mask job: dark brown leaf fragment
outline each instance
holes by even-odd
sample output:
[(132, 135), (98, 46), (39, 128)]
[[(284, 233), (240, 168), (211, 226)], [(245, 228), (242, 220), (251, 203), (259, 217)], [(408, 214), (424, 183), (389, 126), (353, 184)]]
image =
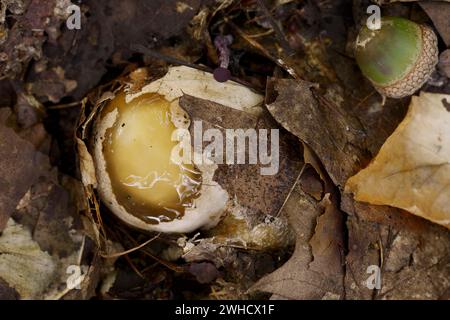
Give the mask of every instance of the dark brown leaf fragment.
[(0, 109), (0, 203), (0, 232), (5, 226), (7, 221), (16, 207), (19, 201), (28, 190), (33, 182), (38, 178), (41, 173), (40, 169), (45, 168), (48, 164), (48, 158), (42, 154), (36, 151), (33, 145), (25, 140), (21, 139), (13, 130), (6, 125), (7, 120), (10, 114), (9, 109)]

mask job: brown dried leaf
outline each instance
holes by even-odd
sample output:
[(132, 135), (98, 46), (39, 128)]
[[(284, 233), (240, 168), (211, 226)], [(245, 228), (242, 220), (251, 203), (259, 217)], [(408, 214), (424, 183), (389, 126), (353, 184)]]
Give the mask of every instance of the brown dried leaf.
[(358, 121), (336, 106), (331, 106), (319, 102), (315, 97), (311, 89), (318, 85), (300, 80), (278, 79), (271, 79), (268, 84), (269, 90), (273, 89), (278, 94), (275, 100), (267, 104), (267, 108), (274, 118), (285, 128), (311, 147), (321, 160), (335, 184), (340, 185), (361, 165), (362, 152), (356, 147), (360, 144), (362, 128)]
[[(80, 219), (79, 210), (83, 205), (75, 201), (82, 188), (81, 183), (71, 182), (69, 191), (58, 184), (58, 171), (51, 167), (47, 156), (37, 151), (31, 142), (22, 139), (14, 130), (5, 124), (11, 122), (9, 109), (0, 109), (0, 173), (1, 177), (0, 190), (0, 226), (2, 233), (0, 233), (0, 291), (8, 297), (15, 297), (27, 299), (58, 298), (69, 296), (90, 298), (95, 292), (95, 287), (98, 281), (99, 259), (95, 260), (97, 249), (84, 233), (84, 227)], [(66, 271), (69, 266), (84, 266), (91, 267), (80, 286), (89, 289), (74, 292), (66, 284), (66, 280), (72, 275)], [(60, 178), (63, 182), (69, 179)]]
[[(442, 227), (416, 219), (414, 229), (406, 225), (397, 225), (393, 226), (385, 223), (373, 222), (360, 218), (366, 208), (377, 208), (382, 216), (394, 215), (396, 209), (384, 206), (367, 206), (357, 208), (356, 212), (347, 219), (349, 252), (346, 258), (346, 272), (345, 283), (347, 299), (445, 299), (445, 295), (450, 288), (450, 234)], [(379, 266), (381, 273), (381, 286), (379, 290), (370, 288), (366, 283), (373, 272), (368, 272), (368, 266)], [(374, 214), (373, 209), (368, 214)]]
[(21, 200), (13, 217), (15, 221), (33, 230), (32, 236), (34, 241), (38, 243), (41, 249), (53, 255), (63, 258), (79, 248), (81, 240), (80, 236), (75, 233), (81, 226), (80, 218), (72, 200), (70, 202), (69, 193), (55, 182), (55, 178), (50, 175), (47, 177), (41, 176), (39, 180), (31, 186), (25, 197)]
[(447, 77), (448, 78), (450, 78), (450, 49), (447, 49), (440, 54), (439, 58), (439, 62), (437, 67), (441, 74)]
[(187, 271), (193, 275), (199, 283), (203, 284), (212, 282), (220, 276), (220, 272), (219, 272), (214, 264), (209, 262), (199, 262), (197, 263), (191, 263), (186, 267)]
[[(273, 215), (277, 215), (296, 180), (303, 164), (301, 157), (301, 146), (290, 134), (280, 132), (279, 171), (273, 175), (260, 175), (260, 168), (266, 166), (261, 164), (255, 165), (234, 165), (220, 164), (215, 174), (215, 179), (222, 187), (226, 189), (231, 198), (236, 198), (240, 205), (250, 209), (253, 213)], [(192, 123), (197, 120), (202, 120), (204, 130), (211, 128), (217, 128), (221, 130), (239, 128), (246, 130), (251, 128), (260, 129), (278, 128), (276, 124), (266, 114), (260, 115), (255, 115), (228, 107), (209, 101), (187, 96), (183, 96), (180, 100), (180, 105), (189, 115)]]
[(396, 130), (385, 143), (377, 156), (367, 168), (348, 180), (346, 190), (354, 193), (356, 200), (381, 205), (385, 204), (404, 209), (422, 217), (450, 228), (450, 203), (448, 197), (450, 181), (450, 143), (449, 138), (450, 118), (449, 95), (422, 93), (419, 97), (413, 96), (409, 111), (406, 117)]
[(250, 290), (256, 290), (270, 292), (279, 298), (296, 299), (344, 299), (342, 250), (343, 246), (342, 237), (342, 213), (336, 208), (336, 204), (330, 198), (330, 194), (326, 195), (320, 203), (305, 193), (298, 184), (285, 204), (282, 214), (287, 214), (292, 225), (296, 232), (297, 236), (295, 251), (289, 261), (280, 268), (258, 281)]
[(42, 154), (36, 151), (34, 146), (30, 143), (22, 139), (15, 133), (13, 129), (6, 126), (5, 124), (10, 114), (9, 109), (0, 109), (0, 157), (1, 161), (0, 166), (0, 231), (3, 229), (18, 203), (27, 191), (31, 185), (38, 177), (41, 169), (48, 166), (48, 158)]
[(33, 59), (39, 60), (42, 56), (42, 46), (46, 39), (44, 31), (51, 26), (58, 25), (62, 21), (52, 13), (57, 1), (53, 0), (42, 1), (38, 0), (32, 0), (30, 1), (2, 1), (1, 5), (3, 9), (13, 9), (11, 17), (16, 21), (13, 26), (9, 29), (2, 26), (0, 33), (0, 54), (2, 58), (0, 62), (0, 75), (12, 78), (17, 77), (24, 73), (29, 62)]
[(419, 3), (420, 5), (432, 20), (434, 25), (447, 46), (450, 47), (450, 3), (441, 2), (437, 1), (420, 1)]

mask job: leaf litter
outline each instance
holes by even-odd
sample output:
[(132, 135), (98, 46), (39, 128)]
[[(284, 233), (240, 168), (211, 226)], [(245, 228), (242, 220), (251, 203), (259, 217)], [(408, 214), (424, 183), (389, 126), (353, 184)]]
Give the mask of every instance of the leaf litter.
[[(450, 236), (447, 229), (413, 215), (408, 211), (446, 225), (445, 164), (436, 170), (427, 169), (436, 158), (445, 159), (446, 100), (450, 87), (446, 50), (442, 50), (438, 70), (417, 98), (387, 101), (384, 106), (368, 81), (363, 78), (355, 65), (351, 48), (358, 28), (365, 18), (364, 8), (369, 1), (277, 1), (182, 1), (153, 1), (149, 6), (142, 1), (85, 1), (82, 6), (82, 30), (75, 34), (61, 27), (66, 16), (61, 9), (66, 1), (47, 1), (45, 6), (38, 6), (38, 1), (11, 0), (2, 2), (0, 52), (1, 91), (0, 130), (1, 187), (0, 204), (0, 296), (7, 298), (46, 298), (85, 299), (96, 295), (102, 298), (168, 299), (179, 298), (232, 298), (267, 297), (289, 299), (436, 299), (448, 297), (450, 285)], [(97, 99), (95, 88), (142, 65), (165, 69), (166, 61), (216, 67), (219, 57), (213, 41), (217, 35), (233, 35), (229, 67), (234, 77), (266, 93), (263, 121), (227, 110), (222, 106), (184, 96), (182, 102), (194, 116), (207, 117), (210, 126), (242, 123), (283, 129), (284, 153), (288, 155), (282, 164), (282, 179), (262, 179), (247, 193), (227, 175), (225, 167), (218, 176), (251, 212), (255, 229), (267, 215), (288, 221), (294, 233), (282, 251), (260, 252), (257, 245), (239, 237), (230, 242), (223, 234), (236, 232), (239, 221), (230, 219), (214, 238), (208, 233), (154, 238), (130, 229), (108, 215), (93, 191), (95, 177), (85, 142), (89, 129), (77, 127), (78, 116), (89, 117), (83, 112), (89, 102)], [(426, 1), (416, 5), (410, 3), (379, 1), (386, 13), (408, 16), (433, 25), (444, 43), (448, 45), (447, 3)], [(77, 266), (82, 270), (81, 291), (67, 288), (68, 266)], [(381, 271), (381, 289), (368, 289), (368, 266), (378, 266)], [(415, 161), (413, 167), (389, 180), (390, 188), (386, 188), (384, 176), (400, 171), (406, 159)], [(235, 176), (244, 181), (252, 175), (248, 168), (232, 168)], [(142, 46), (157, 54), (136, 56), (130, 44)], [(147, 14), (164, 7), (162, 17), (148, 21)], [(397, 155), (389, 164), (398, 166), (392, 173), (384, 160)], [(221, 116), (208, 118), (211, 108)], [(397, 189), (408, 196), (396, 196)], [(28, 276), (40, 271), (40, 278)], [(33, 280), (24, 283), (21, 276)], [(168, 26), (167, 20), (178, 22)]]

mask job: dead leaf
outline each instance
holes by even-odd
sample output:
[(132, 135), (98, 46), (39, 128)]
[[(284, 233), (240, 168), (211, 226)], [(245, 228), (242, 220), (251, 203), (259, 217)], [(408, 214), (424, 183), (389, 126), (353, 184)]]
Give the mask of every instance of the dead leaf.
[[(389, 300), (408, 299), (444, 299), (450, 287), (450, 233), (443, 228), (431, 223), (417, 223), (418, 230), (414, 231), (401, 225), (394, 226), (381, 222), (374, 222), (361, 219), (359, 213), (363, 212), (359, 210), (347, 219), (348, 236), (348, 248), (349, 252), (346, 258), (346, 270), (345, 283), (347, 299), (385, 299)], [(368, 286), (375, 283), (369, 277), (374, 274), (374, 269), (367, 269), (371, 267), (379, 267), (381, 283), (379, 289)], [(386, 215), (392, 214), (391, 207), (378, 207)]]
[[(214, 178), (228, 193), (232, 198), (236, 198), (239, 204), (261, 217), (265, 215), (277, 215), (284, 201), (296, 180), (303, 164), (300, 154), (301, 146), (289, 133), (280, 132), (279, 143), (279, 169), (272, 175), (260, 175), (261, 164), (253, 165), (249, 164), (239, 165), (219, 164)], [(252, 109), (248, 112), (233, 109), (208, 100), (204, 100), (185, 95), (180, 100), (180, 105), (189, 115), (192, 123), (197, 120), (202, 120), (204, 130), (211, 128), (219, 128), (219, 130), (244, 128), (245, 129), (278, 129), (277, 124), (265, 113), (259, 115)], [(190, 130), (194, 130), (192, 124)], [(209, 143), (205, 142), (205, 146)]]
[(290, 222), (297, 234), (295, 250), (290, 260), (277, 270), (258, 281), (250, 290), (272, 292), (275, 296), (290, 299), (344, 299), (342, 251), (343, 246), (342, 233), (342, 213), (335, 207), (335, 203), (330, 200), (330, 194), (327, 194), (320, 203), (305, 193), (298, 184), (285, 204), (282, 214), (287, 214)]
[(0, 109), (0, 159), (2, 159), (0, 166), (0, 231), (3, 229), (18, 203), (27, 191), (32, 183), (38, 178), (44, 168), (49, 166), (48, 158), (39, 152), (37, 152), (32, 144), (22, 139), (15, 133), (13, 129), (6, 126), (5, 124), (10, 114), (9, 109)]
[(389, 205), (403, 209), (437, 223), (450, 228), (450, 204), (447, 196), (450, 191), (450, 143), (449, 139), (450, 113), (446, 108), (445, 101), (450, 101), (450, 95), (421, 93), (419, 97), (413, 96), (407, 116), (385, 143), (377, 156), (367, 168), (348, 180), (346, 187), (346, 192), (353, 192), (356, 200), (381, 205)]
[[(0, 289), (6, 296), (27, 299), (60, 298), (69, 296), (89, 298), (94, 294), (101, 262), (96, 256), (97, 248), (84, 233), (84, 227), (79, 216), (79, 209), (83, 208), (84, 203), (77, 203), (76, 194), (82, 193), (82, 184), (73, 182), (70, 187), (75, 190), (71, 193), (59, 184), (58, 177), (63, 182), (67, 180), (56, 169), (51, 167), (47, 156), (36, 150), (32, 143), (23, 139), (12, 129), (5, 124), (15, 125), (8, 109), (0, 109), (0, 158), (2, 159), (0, 167), (1, 180), (0, 187), (0, 226), (3, 231), (0, 236)], [(80, 284), (81, 288), (86, 288), (75, 293), (66, 284), (66, 280), (72, 275), (66, 271), (71, 266), (88, 269)], [(44, 127), (42, 134), (46, 135)]]
[(300, 80), (278, 79), (271, 79), (268, 84), (269, 90), (272, 85), (277, 95), (275, 100), (267, 103), (267, 108), (274, 118), (285, 128), (311, 147), (323, 163), (334, 183), (338, 185), (343, 184), (347, 177), (359, 167), (363, 157), (361, 150), (357, 147), (360, 143), (362, 134), (364, 139), (364, 132), (358, 121), (336, 105), (328, 105), (318, 102), (310, 88), (317, 87), (315, 84)]
[(28, 64), (32, 59), (39, 60), (42, 56), (42, 46), (46, 39), (44, 32), (45, 29), (60, 19), (51, 18), (56, 0), (46, 1), (32, 0), (25, 3), (21, 1), (6, 1), (2, 2), (2, 16), (6, 11), (6, 9), (16, 8), (16, 10), (12, 10), (10, 18), (14, 19), (15, 22), (10, 29), (3, 27), (4, 16), (2, 22), (0, 45), (0, 54), (2, 58), (0, 62), (0, 73), (3, 78), (5, 76), (11, 78), (19, 77), (25, 71)]
[(439, 58), (439, 62), (437, 67), (441, 74), (447, 77), (448, 78), (450, 78), (450, 49), (447, 49), (440, 54)]
[(23, 199), (20, 201), (16, 211), (13, 216), (16, 222), (20, 223), (32, 230), (33, 240), (37, 242), (42, 250), (61, 258), (65, 257), (79, 248), (81, 241), (81, 236), (76, 231), (81, 228), (81, 222), (75, 207), (71, 201), (68, 192), (54, 181), (57, 178), (50, 175), (47, 177), (42, 176), (36, 183), (34, 183)]
[(17, 96), (17, 102), (14, 107), (14, 111), (17, 117), (17, 121), (21, 128), (28, 128), (32, 126), (41, 121), (43, 114), (44, 107), (31, 95), (24, 92), (19, 92)]
[[(101, 1), (89, 0), (82, 3), (81, 29), (75, 32), (64, 27), (58, 27), (60, 34), (53, 43), (44, 46), (43, 51), (47, 64), (43, 70), (32, 70), (28, 79), (36, 95), (53, 101), (57, 101), (67, 95), (71, 96), (76, 100), (81, 100), (92, 88), (96, 86), (107, 72), (108, 60), (114, 55), (119, 57), (122, 62), (131, 57), (133, 53), (129, 48), (131, 44), (140, 44), (151, 47), (158, 47), (171, 37), (177, 37), (189, 43), (189, 37), (184, 33), (185, 29), (200, 7), (202, 0), (157, 0), (153, 1), (137, 0), (123, 1), (119, 0)], [(54, 70), (61, 70), (57, 75)], [(180, 6), (185, 9), (179, 11)]]
[(28, 84), (28, 91), (39, 97), (45, 96), (50, 102), (57, 103), (64, 97), (70, 95), (70, 93), (74, 91), (78, 85), (77, 81), (69, 79), (65, 76), (65, 71), (59, 66), (51, 69), (42, 71), (39, 75), (39, 80), (32, 83)]
[(450, 3), (446, 3), (442, 1), (420, 1), (419, 4), (427, 14), (433, 22), (434, 25), (447, 46), (450, 47)]
[(57, 265), (49, 254), (41, 250), (38, 244), (33, 240), (30, 232), (21, 225), (16, 223), (10, 219), (0, 239), (0, 277), (18, 292), (23, 299), (29, 299), (42, 296), (53, 278)]

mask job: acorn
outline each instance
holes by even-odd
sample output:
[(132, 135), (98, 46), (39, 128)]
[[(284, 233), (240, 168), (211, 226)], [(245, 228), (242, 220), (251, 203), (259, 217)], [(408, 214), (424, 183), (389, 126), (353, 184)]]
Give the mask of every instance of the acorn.
[(356, 61), (362, 72), (372, 83), (378, 92), (384, 97), (399, 98), (410, 96), (423, 86), (435, 69), (438, 62), (438, 56), (437, 37), (431, 28), (425, 25), (421, 25), (407, 19), (399, 17), (382, 17), (381, 22), (381, 28), (373, 31), (365, 26), (361, 28), (357, 38), (355, 52)]

